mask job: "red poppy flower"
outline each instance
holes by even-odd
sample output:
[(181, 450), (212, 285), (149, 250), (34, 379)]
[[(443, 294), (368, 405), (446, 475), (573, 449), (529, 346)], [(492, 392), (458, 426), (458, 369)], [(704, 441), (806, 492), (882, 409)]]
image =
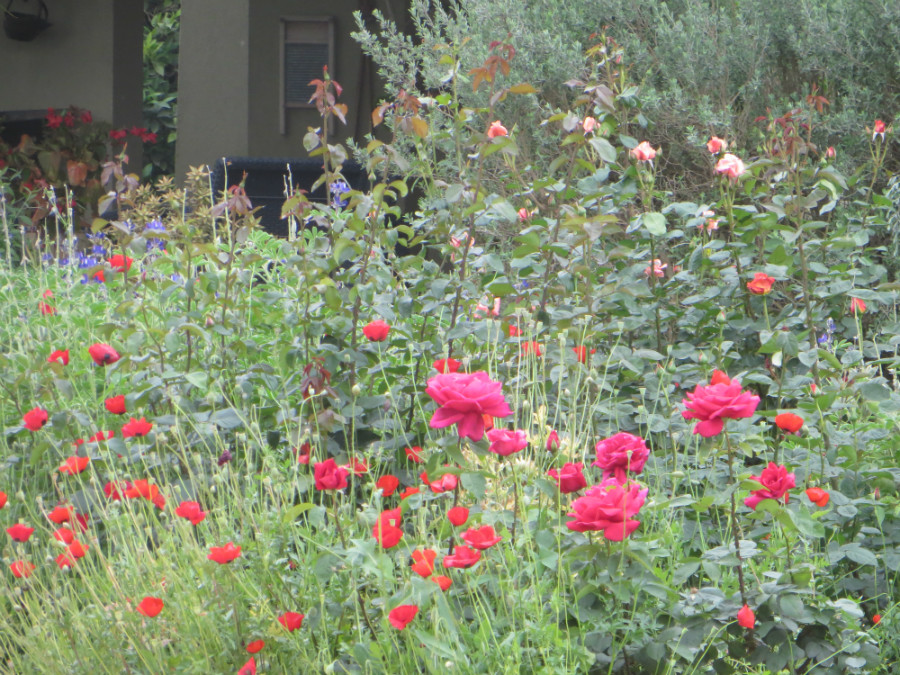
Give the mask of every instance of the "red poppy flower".
[(124, 129), (114, 129), (109, 131), (109, 137), (113, 140), (121, 140), (127, 137), (127, 131)]
[(121, 501), (123, 493), (133, 486), (130, 481), (119, 481), (117, 482), (107, 482), (104, 487), (104, 492), (107, 497), (108, 498), (114, 501)]
[(438, 584), (442, 591), (446, 591), (452, 584), (452, 579), (446, 576), (440, 575), (432, 575), (429, 580)]
[(82, 513), (76, 513), (74, 516), (74, 521), (79, 527), (82, 532), (86, 531), (88, 525), (89, 515)]
[(458, 478), (455, 474), (449, 473), (444, 473), (441, 477), (434, 480), (430, 480), (426, 472), (421, 472), (420, 477), (424, 483), (428, 484), (430, 488), (434, 493), (439, 494), (445, 492), (454, 490), (458, 483)]
[[(583, 364), (587, 363), (588, 352), (586, 346), (577, 346), (572, 348), (578, 362)], [(596, 349), (591, 349), (589, 353), (592, 355), (596, 353)]]
[(798, 433), (802, 427), (804, 422), (803, 418), (793, 413), (784, 413), (777, 415), (774, 419), (775, 423), (778, 428), (789, 433)]
[(462, 534), (461, 537), (470, 547), (480, 550), (485, 550), (493, 546), (503, 539), (496, 534), (493, 527), (489, 525), (485, 525), (479, 528), (471, 528)]
[(54, 315), (56, 312), (56, 308), (42, 301), (39, 301), (38, 305), (39, 311), (42, 315)]
[(420, 493), (420, 488), (413, 486), (408, 486), (400, 495), (401, 501), (413, 495)]
[(90, 461), (90, 458), (86, 457), (73, 456), (66, 459), (64, 463), (59, 468), (59, 472), (65, 474), (74, 475), (83, 472), (87, 467)]
[(127, 412), (126, 408), (125, 397), (124, 395), (119, 395), (113, 397), (107, 398), (104, 403), (107, 411), (118, 416)]
[(403, 536), (403, 532), (400, 527), (401, 517), (401, 510), (399, 507), (385, 511), (380, 514), (376, 523), (373, 527), (372, 533), (374, 538), (381, 544), (383, 548), (391, 548), (397, 545)]
[(56, 562), (60, 569), (74, 566), (76, 560), (85, 556), (89, 546), (81, 543), (82, 542), (75, 541), (65, 549), (65, 552), (56, 557)]
[(108, 261), (111, 267), (118, 272), (124, 272), (130, 269), (134, 260), (126, 255), (118, 254), (110, 257)]
[(131, 417), (129, 422), (122, 426), (122, 435), (124, 438), (135, 437), (142, 437), (147, 435), (152, 430), (153, 424), (146, 421), (145, 417), (141, 417), (139, 421), (132, 417)]
[(249, 643), (246, 647), (246, 651), (251, 654), (255, 654), (259, 652), (264, 648), (265, 644), (264, 640), (257, 640)]
[(207, 558), (219, 564), (226, 564), (231, 562), (241, 556), (241, 546), (234, 546), (233, 542), (228, 542), (224, 547), (210, 547), (210, 553)]
[(508, 330), (510, 337), (518, 337), (522, 335), (523, 331), (515, 325), (509, 325)]
[(57, 524), (69, 522), (74, 515), (74, 506), (56, 506), (47, 516), (49, 520)]
[(36, 407), (23, 415), (23, 423), (26, 429), (33, 431), (40, 430), (45, 425), (49, 418), (47, 411), (41, 408)]
[(425, 460), (421, 457), (421, 453), (423, 452), (422, 448), (418, 446), (414, 446), (405, 448), (405, 453), (408, 460), (415, 463), (423, 463)]
[(469, 509), (465, 507), (457, 506), (449, 509), (447, 516), (449, 521), (456, 527), (462, 526), (467, 521), (469, 514)]
[(160, 614), (164, 604), (162, 599), (148, 596), (143, 598), (136, 608), (137, 612), (149, 618), (153, 618)]
[(257, 671), (255, 657), (251, 656), (249, 659), (241, 668), (237, 673), (237, 675), (256, 675)]
[(755, 623), (755, 615), (748, 605), (744, 604), (737, 614), (737, 620), (739, 625), (750, 630), (754, 629)]
[(105, 276), (103, 271), (101, 270), (100, 270), (93, 274), (93, 279), (101, 283), (105, 283)]
[(47, 363), (57, 362), (64, 366), (69, 365), (69, 350), (56, 350), (51, 353), (47, 359)]
[(521, 352), (522, 356), (526, 356), (532, 353), (538, 357), (542, 356), (542, 346), (538, 342), (534, 341), (527, 341), (522, 343)]
[(293, 612), (286, 612), (278, 618), (279, 623), (281, 623), (284, 628), (291, 632), (300, 628), (306, 615)]
[(388, 618), (391, 625), (398, 630), (403, 630), (414, 618), (418, 611), (418, 606), (414, 605), (400, 605), (389, 612)]
[(309, 442), (305, 442), (300, 446), (299, 450), (295, 448), (295, 452), (297, 453), (297, 458), (298, 464), (307, 465), (309, 464), (311, 457), (311, 445)]
[(206, 512), (202, 511), (198, 502), (192, 501), (183, 501), (175, 510), (175, 514), (180, 517), (188, 520), (195, 526), (204, 520), (207, 514)]
[(390, 325), (380, 319), (371, 322), (363, 328), (363, 333), (368, 340), (374, 342), (380, 342), (386, 340), (390, 331)]
[(391, 497), (399, 486), (399, 478), (390, 474), (386, 474), (377, 481), (375, 485), (376, 489), (381, 489), (383, 497)]
[(346, 465), (346, 469), (353, 472), (357, 476), (365, 475), (368, 471), (368, 466), (365, 460), (359, 460), (353, 459)]
[(8, 498), (7, 494), (1, 491), (0, 492), (0, 509), (4, 508), (7, 503), (8, 499)]
[(56, 530), (53, 535), (55, 539), (62, 542), (67, 545), (72, 543), (75, 539), (76, 536), (74, 531), (69, 528), (65, 527), (61, 527)]
[(830, 494), (821, 488), (817, 487), (807, 488), (805, 492), (810, 501), (820, 507), (825, 507), (828, 503), (830, 499)]
[(872, 618), (872, 622), (877, 625), (881, 620), (882, 618), (880, 614), (874, 614)]
[(103, 366), (114, 363), (119, 360), (120, 356), (110, 345), (103, 343), (95, 343), (88, 348), (89, 354), (95, 363), (99, 366)]
[(26, 561), (16, 561), (10, 564), (10, 569), (13, 575), (17, 578), (28, 578), (36, 568), (36, 567), (33, 563)]
[(130, 487), (125, 490), (124, 496), (129, 499), (142, 498), (152, 502), (159, 494), (159, 489), (157, 485), (151, 483), (146, 479), (137, 479), (132, 483)]
[(15, 541), (26, 543), (34, 531), (34, 528), (28, 527), (22, 524), (16, 524), (6, 529), (7, 534)]
[(452, 358), (447, 358), (438, 360), (433, 363), (433, 367), (440, 373), (454, 373), (458, 371), (462, 363)]
[(425, 578), (429, 577), (434, 572), (434, 563), (436, 556), (436, 551), (429, 549), (423, 551), (417, 550), (410, 554), (414, 561), (411, 565), (411, 570), (415, 573)]
[(88, 439), (89, 442), (100, 442), (111, 439), (114, 435), (114, 431), (111, 430), (106, 432), (99, 431)]
[(481, 556), (480, 551), (472, 549), (466, 546), (456, 546), (452, 555), (447, 555), (443, 558), (442, 563), (443, 567), (448, 568), (467, 568), (471, 567), (479, 561)]
[(850, 310), (853, 314), (857, 313), (861, 314), (866, 312), (867, 308), (865, 302), (859, 298), (853, 297), (850, 303)]

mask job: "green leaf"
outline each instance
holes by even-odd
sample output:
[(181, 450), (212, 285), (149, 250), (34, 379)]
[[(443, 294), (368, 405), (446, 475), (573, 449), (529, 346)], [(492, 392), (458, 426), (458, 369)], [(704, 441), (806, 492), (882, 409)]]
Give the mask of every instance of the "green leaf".
[(588, 142), (597, 153), (601, 160), (602, 160), (608, 164), (616, 163), (617, 153), (615, 148), (607, 139), (600, 137), (594, 137)]
[(211, 418), (211, 422), (224, 429), (231, 430), (243, 426), (244, 422), (238, 414), (236, 410), (231, 408), (216, 411)]
[(471, 493), (475, 498), (480, 500), (484, 498), (486, 491), (486, 477), (480, 473), (472, 473), (464, 473), (460, 476), (463, 488)]
[(666, 220), (664, 215), (658, 212), (651, 212), (643, 214), (642, 220), (643, 224), (652, 236), (663, 236), (666, 232)]
[(284, 514), (282, 520), (286, 524), (293, 522), (297, 517), (316, 506), (312, 503), (307, 502), (295, 505), (288, 509)]
[(825, 536), (825, 529), (823, 524), (813, 519), (808, 511), (804, 508), (796, 511), (792, 509), (787, 510), (791, 520), (802, 535), (812, 538), (820, 538)]

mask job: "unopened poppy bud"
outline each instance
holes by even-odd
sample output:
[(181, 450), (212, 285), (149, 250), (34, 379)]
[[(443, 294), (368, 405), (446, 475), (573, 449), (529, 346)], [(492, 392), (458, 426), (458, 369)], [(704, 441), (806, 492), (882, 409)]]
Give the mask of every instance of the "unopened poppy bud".
[(352, 396), (356, 397), (360, 396), (362, 390), (359, 384), (354, 384), (351, 390)]
[(22, 501), (26, 500), (25, 499), (25, 495), (24, 491), (20, 490), (16, 492), (16, 496), (17, 500)]

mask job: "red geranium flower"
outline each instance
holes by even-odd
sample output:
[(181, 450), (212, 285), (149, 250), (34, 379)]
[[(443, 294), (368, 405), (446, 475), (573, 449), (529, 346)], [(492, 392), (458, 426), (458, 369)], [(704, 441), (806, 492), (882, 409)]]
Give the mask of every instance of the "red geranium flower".
[(151, 431), (153, 424), (149, 422), (143, 417), (138, 420), (132, 417), (131, 417), (129, 422), (122, 426), (122, 435), (124, 438), (135, 437), (142, 437), (147, 435)]
[(472, 549), (466, 546), (456, 546), (452, 555), (447, 555), (443, 558), (442, 563), (443, 567), (448, 568), (467, 568), (471, 567), (479, 561), (481, 556), (480, 551)]
[(241, 546), (234, 546), (233, 542), (228, 542), (224, 547), (210, 547), (210, 553), (207, 558), (219, 564), (226, 564), (231, 562), (241, 556)]
[(414, 618), (418, 611), (418, 606), (414, 605), (401, 605), (390, 611), (388, 617), (391, 625), (398, 630), (403, 630)]
[(281, 623), (284, 628), (291, 632), (300, 628), (306, 615), (293, 612), (286, 612), (278, 618), (279, 623)]
[(65, 460), (65, 461), (59, 468), (59, 472), (65, 474), (74, 475), (80, 473), (86, 469), (91, 459), (87, 457), (72, 456)]
[(154, 597), (149, 596), (142, 598), (142, 600), (136, 608), (137, 612), (149, 618), (153, 618), (160, 614), (164, 604), (162, 599)]
[(479, 528), (472, 528), (462, 533), (461, 538), (470, 546), (475, 549), (481, 550), (485, 550), (493, 546), (503, 539), (496, 534), (493, 527), (489, 525), (485, 525)]
[(434, 563), (436, 556), (436, 551), (429, 549), (423, 551), (417, 550), (411, 554), (414, 561), (411, 566), (411, 570), (417, 574), (425, 578), (429, 577), (434, 572)]
[(64, 366), (69, 365), (69, 350), (57, 350), (52, 352), (47, 359), (47, 362), (56, 362), (60, 363)]
[(462, 363), (452, 358), (447, 358), (438, 360), (433, 363), (433, 367), (440, 373), (454, 373), (458, 371)]
[(65, 523), (70, 521), (74, 515), (75, 511), (73, 506), (56, 506), (51, 512), (47, 514), (49, 520), (57, 524)]
[(449, 577), (441, 575), (432, 575), (429, 580), (438, 584), (442, 591), (446, 591), (452, 584), (452, 581)]
[(784, 413), (777, 415), (774, 419), (775, 423), (778, 428), (789, 433), (798, 433), (802, 427), (804, 422), (803, 418), (793, 413)]
[(387, 474), (383, 476), (376, 482), (375, 487), (381, 490), (383, 497), (391, 497), (399, 486), (399, 478), (391, 474)]
[(264, 640), (256, 640), (246, 645), (246, 651), (251, 654), (256, 654), (264, 648), (265, 644)]
[(347, 477), (350, 473), (346, 468), (338, 466), (332, 457), (322, 462), (319, 462), (314, 465), (314, 472), (315, 488), (318, 490), (340, 490), (347, 487)]
[(175, 514), (180, 517), (188, 520), (195, 526), (204, 520), (207, 514), (206, 512), (202, 511), (198, 502), (192, 501), (183, 501), (175, 510)]
[(124, 272), (131, 269), (133, 258), (121, 254), (117, 254), (110, 257), (108, 261), (113, 270), (119, 272)]
[(39, 407), (37, 407), (24, 414), (23, 421), (25, 428), (31, 431), (36, 431), (41, 429), (46, 423), (49, 417), (47, 411)]
[(141, 134), (141, 138), (142, 142), (152, 144), (156, 143), (157, 139), (157, 134), (154, 132), (146, 132)]
[(141, 136), (147, 132), (146, 128), (142, 127), (132, 126), (129, 131), (132, 136)]
[(107, 410), (111, 413), (117, 415), (125, 414), (127, 412), (126, 408), (125, 397), (123, 394), (105, 399), (104, 403)]
[(422, 448), (418, 446), (414, 446), (405, 448), (405, 453), (408, 460), (417, 463), (422, 463), (425, 461), (421, 456)]
[(26, 543), (35, 529), (22, 524), (16, 524), (6, 529), (7, 534), (15, 541)]
[(363, 332), (369, 341), (378, 342), (386, 340), (390, 330), (390, 325), (380, 319), (371, 322), (363, 328)]
[(10, 564), (10, 569), (13, 575), (17, 578), (28, 578), (36, 568), (36, 567), (33, 563), (26, 561), (16, 561)]
[(96, 364), (100, 366), (103, 366), (114, 363), (119, 360), (120, 356), (110, 345), (103, 343), (96, 343), (91, 345), (88, 350), (91, 357)]
[(447, 516), (449, 521), (456, 527), (462, 526), (467, 521), (469, 514), (469, 509), (465, 507), (457, 506), (448, 510)]

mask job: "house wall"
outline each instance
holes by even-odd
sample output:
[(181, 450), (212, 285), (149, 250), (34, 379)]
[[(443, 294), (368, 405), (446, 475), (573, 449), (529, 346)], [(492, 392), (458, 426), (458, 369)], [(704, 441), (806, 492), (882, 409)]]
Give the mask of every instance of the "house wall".
[(249, 154), (250, 119), (249, 50), (250, 0), (185, 0), (182, 4), (179, 62), (178, 138), (176, 149), (176, 176), (182, 180), (190, 166), (209, 164), (224, 156), (245, 156)]
[[(72, 105), (91, 110), (95, 119), (109, 121), (116, 126), (140, 125), (142, 113), (142, 38), (143, 0), (92, 0), (88, 2), (59, 2), (48, 0), (49, 20), (53, 25), (30, 42), (11, 41), (0, 31), (0, 112), (46, 111), (47, 107), (64, 108)], [(17, 1), (10, 9), (30, 13), (37, 11), (37, 3)]]

